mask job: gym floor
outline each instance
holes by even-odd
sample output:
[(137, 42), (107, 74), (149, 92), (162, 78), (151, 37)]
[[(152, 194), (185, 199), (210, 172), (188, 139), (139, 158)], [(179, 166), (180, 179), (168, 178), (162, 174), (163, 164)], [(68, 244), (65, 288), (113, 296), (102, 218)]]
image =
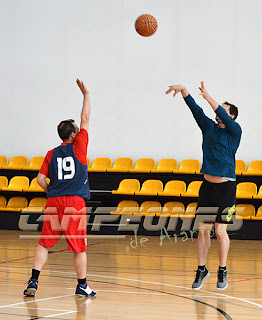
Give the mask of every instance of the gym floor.
[(144, 319), (209, 319), (262, 319), (262, 241), (232, 240), (227, 264), (228, 274), (228, 288), (222, 292), (216, 289), (218, 261), (217, 255), (216, 240), (212, 238), (212, 245), (209, 252), (207, 266), (211, 276), (204, 281), (204, 285), (201, 290), (195, 291), (191, 289), (197, 264), (196, 239), (174, 238), (165, 238), (160, 246), (160, 237), (135, 237), (130, 236), (116, 238), (97, 237), (89, 239), (87, 252), (88, 260), (87, 277), (89, 285), (96, 290), (97, 294), (95, 298), (86, 298), (75, 296), (76, 278), (72, 261), (72, 253), (67, 250), (66, 242), (63, 238), (50, 252), (47, 263), (40, 274), (38, 290), (35, 297), (23, 297), (23, 292), (25, 285), (31, 274), (34, 251), (37, 245), (39, 233), (34, 233), (34, 237), (24, 237), (25, 232), (0, 230), (0, 319), (41, 319), (45, 318), (56, 319)]

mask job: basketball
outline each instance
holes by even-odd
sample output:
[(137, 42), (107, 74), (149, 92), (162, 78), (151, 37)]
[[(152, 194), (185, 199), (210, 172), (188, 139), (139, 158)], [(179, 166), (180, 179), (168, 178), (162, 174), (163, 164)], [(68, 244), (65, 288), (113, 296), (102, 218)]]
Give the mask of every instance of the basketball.
[(157, 28), (157, 22), (155, 18), (152, 15), (148, 14), (144, 14), (140, 16), (139, 16), (136, 21), (135, 24), (135, 28), (138, 34), (144, 37), (147, 37), (152, 35), (156, 32)]

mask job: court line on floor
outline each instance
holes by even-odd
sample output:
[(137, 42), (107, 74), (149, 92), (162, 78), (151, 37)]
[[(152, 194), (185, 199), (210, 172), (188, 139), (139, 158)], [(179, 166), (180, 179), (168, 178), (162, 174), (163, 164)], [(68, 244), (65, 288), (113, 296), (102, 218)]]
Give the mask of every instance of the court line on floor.
[[(123, 291), (107, 290), (96, 290), (96, 292), (103, 292), (118, 293), (136, 294), (140, 294), (155, 295), (169, 295), (165, 293), (156, 293), (152, 292), (154, 293), (150, 292), (152, 293), (146, 292), (137, 292)], [(67, 289), (73, 290), (76, 288), (65, 288)]]
[[(24, 260), (31, 258), (34, 258), (34, 256), (28, 256), (30, 257), (26, 257), (12, 260), (1, 262), (0, 261), (0, 265), (13, 262)], [(64, 250), (54, 251), (50, 251), (49, 250), (48, 255), (56, 253), (60, 253), (66, 251), (68, 251), (68, 249), (62, 249)], [(87, 246), (93, 246), (91, 245), (101, 244), (101, 242), (99, 242), (95, 243), (87, 244)]]
[[(118, 277), (100, 275), (92, 274), (87, 274), (87, 276), (88, 276), (113, 279), (129, 281), (134, 282), (139, 282), (144, 283), (170, 287), (188, 290), (192, 291), (192, 289), (187, 287), (179, 286), (174, 285), (148, 281), (145, 280), (133, 279)], [(210, 291), (202, 290), (201, 289), (197, 291), (209, 294), (216, 295), (230, 299), (241, 301), (246, 303), (249, 304), (262, 308), (262, 305), (246, 299), (227, 295)], [(73, 272), (58, 271), (52, 270), (48, 270), (44, 269), (41, 271), (47, 271), (51, 273), (69, 274), (74, 275), (76, 274)], [(8, 269), (17, 269), (15, 268), (11, 268), (5, 267)], [(23, 269), (26, 270), (32, 270), (30, 269)]]
[(58, 316), (63, 315), (74, 313), (77, 313), (77, 311), (71, 311), (69, 312), (65, 312), (57, 314), (50, 315), (46, 316), (42, 316), (42, 318), (49, 318)]
[[(141, 289), (153, 291), (159, 293), (166, 294), (182, 298), (191, 300), (207, 306), (210, 307), (215, 310), (222, 314), (227, 320), (233, 320), (226, 312), (221, 309), (214, 306), (205, 302), (189, 297), (185, 297), (185, 296), (172, 293), (169, 293), (153, 289), (143, 288), (137, 286), (123, 285), (126, 286), (133, 287), (137, 289)], [(103, 276), (101, 277), (113, 278), (118, 280), (121, 279), (133, 281), (136, 281), (137, 283), (137, 280), (133, 279), (129, 279), (114, 277), (107, 276)], [(73, 274), (72, 272), (58, 272), (60, 273)], [(147, 282), (149, 281), (138, 280), (139, 283), (140, 282)], [(112, 284), (116, 285), (120, 285), (122, 284), (113, 283)], [(45, 298), (46, 299), (39, 299), (42, 300), (49, 300), (49, 298)], [(54, 298), (50, 298), (51, 299), (60, 298), (58, 297), (52, 297)], [(170, 285), (169, 286), (177, 287), (179, 286)], [(56, 316), (57, 315), (52, 315), (52, 317)], [(166, 284), (161, 284), (160, 282), (160, 285), (164, 285)], [(66, 295), (69, 296), (73, 296), (71, 295)], [(61, 296), (59, 297), (63, 297), (65, 296)], [(28, 303), (31, 302), (30, 300)], [(190, 288), (185, 288), (188, 289)], [(37, 301), (39, 300), (34, 300)], [(20, 304), (22, 303), (17, 303)]]
[[(36, 310), (40, 311), (38, 310), (51, 311), (55, 311), (57, 312), (62, 311), (61, 313), (45, 316), (40, 317), (43, 318), (41, 317), (45, 318), (55, 317), (57, 316), (69, 314), (74, 313), (78, 312), (77, 311), (67, 310), (48, 309), (44, 308), (30, 308), (26, 306), (20, 307), (16, 306), (12, 306), (12, 308), (25, 309)], [(32, 300), (31, 302), (33, 302)]]
[[(99, 277), (113, 279), (129, 281), (134, 282), (139, 282), (144, 283), (170, 287), (183, 289), (192, 291), (192, 288), (185, 287), (181, 286), (171, 285), (173, 284), (167, 284), (155, 282), (148, 281), (144, 280), (134, 279), (125, 278), (109, 276), (100, 275), (92, 274), (87, 274), (87, 276)], [(256, 306), (260, 308), (262, 308), (262, 305), (242, 298), (239, 298), (223, 294), (214, 292), (210, 292), (205, 290), (198, 290), (198, 292), (202, 292), (210, 294), (222, 296), (227, 298), (237, 300), (251, 304)], [(52, 270), (48, 270), (48, 272), (56, 273), (75, 274), (72, 272), (65, 272)]]
[[(39, 310), (52, 311), (61, 312), (59, 311), (64, 312), (70, 312), (73, 310), (66, 310), (52, 309), (42, 308), (34, 307), (36, 308), (31, 308), (27, 306), (12, 306), (12, 308), (25, 309)], [(34, 301), (32, 300), (31, 302), (33, 303)]]
[(12, 307), (15, 306), (25, 304), (36, 302), (49, 300), (62, 298), (72, 296), (76, 296), (73, 294), (68, 294), (70, 295), (65, 295), (53, 297), (46, 298), (34, 300), (26, 301), (21, 302), (7, 305), (4, 305), (0, 306), (0, 308)]
[[(2, 262), (0, 262), (0, 265), (3, 264), (14, 262), (27, 259), (32, 258), (34, 258), (34, 256), (30, 256), (22, 258), (6, 261)], [(47, 254), (60, 253), (64, 251), (66, 251), (69, 249), (62, 249), (64, 250), (56, 251), (51, 251)]]

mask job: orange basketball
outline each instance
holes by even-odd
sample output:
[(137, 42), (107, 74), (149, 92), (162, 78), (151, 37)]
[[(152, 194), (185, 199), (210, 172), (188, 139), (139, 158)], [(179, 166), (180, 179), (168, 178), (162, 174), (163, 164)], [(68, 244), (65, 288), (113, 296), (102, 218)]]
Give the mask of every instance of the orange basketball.
[(140, 16), (139, 16), (136, 21), (135, 24), (135, 28), (138, 34), (142, 36), (147, 37), (152, 35), (156, 32), (157, 28), (157, 22), (155, 18), (152, 15), (148, 14), (144, 14)]

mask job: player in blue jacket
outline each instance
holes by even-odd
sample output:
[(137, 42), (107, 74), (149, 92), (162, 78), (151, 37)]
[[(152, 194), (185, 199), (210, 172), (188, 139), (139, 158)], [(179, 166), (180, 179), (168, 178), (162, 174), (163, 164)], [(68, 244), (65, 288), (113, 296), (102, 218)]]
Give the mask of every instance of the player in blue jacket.
[[(217, 239), (219, 262), (217, 285), (217, 289), (224, 290), (227, 286), (227, 273), (226, 264), (230, 243), (227, 231), (227, 224), (232, 223), (232, 216), (235, 212), (236, 196), (235, 155), (239, 145), (242, 131), (240, 125), (235, 121), (238, 115), (238, 111), (237, 107), (227, 102), (220, 106), (207, 92), (203, 82), (201, 82), (200, 93), (213, 109), (216, 115), (216, 122), (207, 117), (202, 110), (196, 103), (185, 87), (181, 85), (176, 85), (170, 86), (166, 93), (168, 94), (174, 91), (173, 97), (180, 92), (191, 111), (196, 121), (202, 132), (203, 138), (202, 146), (203, 154), (203, 161), (201, 171), (204, 175), (204, 179), (199, 192), (198, 204), (197, 208), (206, 207), (214, 207), (219, 208), (215, 224), (215, 231)], [(199, 290), (203, 284), (203, 279), (208, 278), (210, 275), (205, 265), (207, 257), (208, 250), (211, 244), (210, 237), (210, 232), (212, 227), (212, 223), (201, 223), (198, 238), (198, 268), (196, 272), (195, 280), (192, 285), (192, 289)], [(226, 216), (221, 215), (228, 208)]]

